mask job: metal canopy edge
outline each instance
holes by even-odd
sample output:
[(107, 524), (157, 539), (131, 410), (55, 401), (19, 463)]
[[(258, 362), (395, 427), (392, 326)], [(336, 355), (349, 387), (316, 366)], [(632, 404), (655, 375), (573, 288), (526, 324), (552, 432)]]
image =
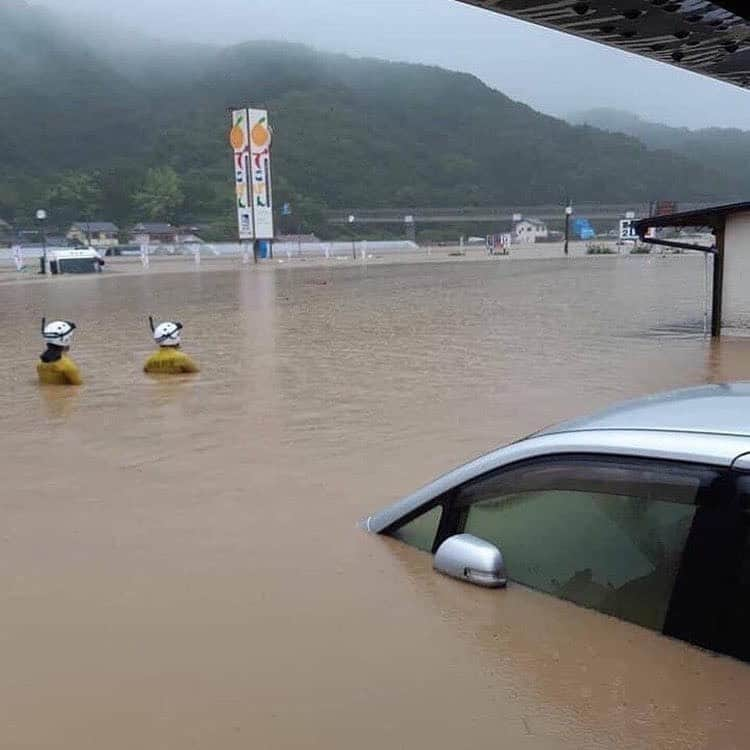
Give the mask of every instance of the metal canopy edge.
[(457, 0), (464, 3), (577, 36), (746, 88), (750, 88), (750, 2), (736, 0), (722, 0), (715, 2), (704, 0)]

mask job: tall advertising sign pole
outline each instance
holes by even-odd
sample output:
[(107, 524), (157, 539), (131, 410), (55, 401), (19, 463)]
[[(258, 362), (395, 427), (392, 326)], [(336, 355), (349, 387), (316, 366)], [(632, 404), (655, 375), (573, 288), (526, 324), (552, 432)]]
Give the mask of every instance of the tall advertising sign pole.
[(243, 247), (243, 262), (247, 257), (246, 242), (253, 241), (253, 255), (257, 263), (254, 245), (255, 238), (250, 181), (250, 163), (249, 140), (248, 113), (247, 109), (232, 110), (232, 127), (230, 133), (230, 141), (233, 151), (234, 172), (235, 180), (235, 202), (238, 224), (238, 235), (240, 243)]
[(250, 149), (250, 179), (255, 241), (265, 240), (266, 257), (270, 257), (274, 230), (271, 172), (271, 148), (272, 136), (267, 109), (248, 109), (248, 122)]
[(232, 128), (230, 134), (230, 141), (233, 151), (235, 182), (235, 199), (238, 223), (238, 234), (241, 243), (253, 242), (253, 259), (257, 262), (258, 241), (266, 241), (269, 255), (274, 233), (271, 170), (271, 145), (272, 135), (267, 110), (247, 108), (232, 110)]

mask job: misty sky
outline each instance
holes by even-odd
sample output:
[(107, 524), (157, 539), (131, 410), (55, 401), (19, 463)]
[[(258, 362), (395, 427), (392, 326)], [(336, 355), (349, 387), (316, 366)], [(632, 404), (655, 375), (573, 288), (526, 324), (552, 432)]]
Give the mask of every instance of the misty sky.
[(406, 61), (427, 63), (475, 74), (491, 86), (542, 111), (557, 115), (601, 105), (633, 110), (647, 119), (692, 127), (716, 125), (750, 128), (750, 92), (597, 45), (449, 0), (191, 0), (128, 0), (116, 4), (102, 0), (33, 0), (65, 14), (75, 13), (102, 28), (138, 29), (158, 38), (225, 43), (261, 38), (303, 42), (322, 49)]

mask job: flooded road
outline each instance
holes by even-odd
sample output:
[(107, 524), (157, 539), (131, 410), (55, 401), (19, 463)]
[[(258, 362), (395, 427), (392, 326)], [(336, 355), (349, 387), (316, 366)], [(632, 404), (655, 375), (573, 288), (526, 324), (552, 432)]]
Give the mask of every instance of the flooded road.
[[(516, 586), (502, 592), (475, 589), (433, 574), (429, 556), (356, 529), (357, 520), (470, 457), (545, 425), (634, 395), (690, 384), (750, 378), (750, 339), (711, 344), (703, 338), (704, 260), (696, 256), (499, 261), (330, 268), (268, 268), (55, 279), (0, 286), (1, 463), (0, 592), (0, 747), (84, 749), (226, 748), (721, 748), (744, 747), (750, 727), (744, 697), (750, 690), (750, 668)], [(87, 382), (80, 390), (38, 389), (34, 372), (41, 315), (72, 319), (80, 326), (72, 352)], [(154, 381), (139, 371), (151, 347), (148, 314), (184, 322), (184, 348), (202, 364), (199, 377)]]

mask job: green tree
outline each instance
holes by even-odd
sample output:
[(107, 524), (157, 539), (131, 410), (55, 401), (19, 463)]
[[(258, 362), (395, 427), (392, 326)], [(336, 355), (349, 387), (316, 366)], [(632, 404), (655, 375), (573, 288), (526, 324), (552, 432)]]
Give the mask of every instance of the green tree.
[(63, 224), (78, 220), (86, 219), (93, 220), (101, 205), (101, 187), (96, 173), (78, 172), (67, 172), (57, 179), (52, 187), (47, 190), (44, 200), (49, 210), (51, 218), (56, 224)]
[(0, 184), (0, 219), (11, 221), (14, 219), (17, 211), (21, 205), (21, 197), (18, 191), (11, 185), (6, 185)]
[(174, 221), (180, 208), (185, 200), (180, 177), (172, 167), (167, 166), (148, 170), (143, 186), (133, 194), (133, 202), (147, 219), (167, 221)]
[(315, 198), (307, 196), (299, 196), (293, 209), (296, 210), (296, 218), (302, 231), (319, 235), (323, 235), (326, 231), (325, 206), (323, 203)]
[(231, 211), (234, 204), (234, 195), (233, 184), (225, 175), (218, 180), (205, 170), (189, 172), (183, 176), (183, 186), (184, 200), (181, 213), (183, 221), (204, 220), (208, 217), (216, 217), (221, 215), (223, 211)]
[(102, 219), (110, 221), (122, 226), (137, 218), (133, 203), (133, 196), (144, 182), (146, 170), (142, 167), (129, 164), (118, 164), (102, 171), (100, 178), (102, 193), (102, 198), (100, 214)]

